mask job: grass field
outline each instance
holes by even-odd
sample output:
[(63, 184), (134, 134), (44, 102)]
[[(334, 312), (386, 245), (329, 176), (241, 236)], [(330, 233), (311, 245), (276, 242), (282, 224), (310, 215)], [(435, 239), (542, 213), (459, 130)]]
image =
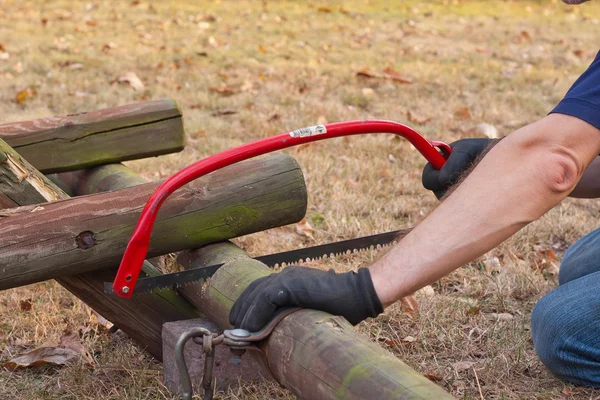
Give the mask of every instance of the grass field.
[[(318, 123), (367, 118), (390, 119), (411, 124), (429, 138), (448, 142), (479, 133), (471, 129), (482, 122), (493, 125), (502, 136), (545, 115), (558, 101), (598, 51), (600, 3), (573, 7), (554, 1), (435, 0), (430, 2), (347, 0), (342, 7), (333, 2), (255, 1), (23, 1), (0, 0), (0, 123), (73, 113), (162, 97), (174, 97), (183, 109), (188, 142), (181, 154), (126, 163), (150, 180), (160, 179), (205, 156), (256, 139)], [(489, 254), (416, 294), (419, 315), (404, 312), (399, 304), (390, 308), (380, 318), (362, 323), (358, 329), (460, 399), (599, 399), (600, 392), (564, 384), (549, 374), (534, 353), (529, 326), (530, 312), (537, 299), (557, 285), (557, 265), (567, 246), (597, 226), (600, 201), (568, 200)], [(303, 166), (309, 191), (308, 221), (314, 227), (314, 239), (296, 234), (293, 226), (237, 239), (251, 254), (263, 254), (416, 225), (438, 202), (419, 183), (424, 160), (407, 142), (385, 135), (335, 140), (288, 150)], [(82, 362), (62, 367), (0, 372), (0, 399), (172, 399), (161, 383), (161, 366), (121, 334), (110, 335), (102, 330), (90, 310), (53, 281), (0, 292), (0, 362), (45, 343), (55, 342), (65, 329), (82, 330), (84, 346), (94, 358), (94, 369)], [(246, 385), (215, 396), (220, 399), (288, 399), (294, 396), (274, 385)], [(374, 253), (312, 265), (341, 271), (368, 265)], [(122, 82), (127, 73), (134, 73), (141, 82)]]

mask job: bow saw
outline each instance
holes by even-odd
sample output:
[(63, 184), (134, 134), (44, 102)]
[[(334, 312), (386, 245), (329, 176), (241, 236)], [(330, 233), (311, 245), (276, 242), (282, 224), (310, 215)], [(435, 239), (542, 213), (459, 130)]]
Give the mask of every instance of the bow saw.
[[(452, 150), (446, 143), (427, 140), (415, 130), (397, 122), (381, 120), (359, 120), (312, 126), (280, 134), (236, 147), (208, 157), (190, 165), (172, 176), (161, 184), (147, 201), (128, 244), (113, 283), (105, 283), (105, 292), (128, 298), (135, 294), (161, 288), (177, 286), (210, 277), (222, 264), (213, 265), (154, 277), (143, 278), (137, 281), (149, 247), (152, 229), (161, 206), (172, 193), (182, 186), (205, 175), (235, 163), (278, 150), (320, 140), (361, 134), (392, 133), (405, 138), (437, 169), (441, 169)], [(333, 254), (345, 253), (349, 250), (361, 250), (391, 243), (395, 240), (399, 231), (395, 231), (375, 235), (255, 258), (271, 266), (284, 263), (288, 264), (307, 258), (312, 259)]]

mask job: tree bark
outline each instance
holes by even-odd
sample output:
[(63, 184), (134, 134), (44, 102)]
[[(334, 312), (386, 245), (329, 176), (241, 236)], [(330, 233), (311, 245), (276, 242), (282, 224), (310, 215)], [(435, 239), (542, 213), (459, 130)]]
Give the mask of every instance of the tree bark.
[(47, 173), (83, 169), (91, 166), (142, 158), (177, 152), (184, 148), (185, 138), (181, 113), (176, 103), (171, 99), (159, 100), (110, 108), (67, 116), (55, 116), (32, 121), (17, 122), (0, 125), (0, 138), (4, 140), (41, 172)]
[[(29, 206), (4, 210), (0, 230), (0, 290), (64, 276), (83, 273), (118, 265), (145, 202), (159, 183), (150, 183), (116, 191), (74, 198), (36, 206)], [(305, 184), (301, 170), (294, 159), (284, 154), (246, 161), (215, 172), (192, 183), (174, 193), (163, 205), (154, 228), (148, 258), (256, 232), (299, 221), (305, 214), (307, 199)], [(57, 187), (42, 176), (50, 187)]]
[[(305, 309), (295, 312), (284, 319), (261, 345), (268, 359), (270, 368), (278, 382), (303, 399), (452, 399), (449, 394), (383, 349), (360, 334), (344, 319), (319, 311)], [(229, 242), (206, 245), (200, 249), (181, 253), (179, 259), (185, 269), (220, 263), (226, 263), (210, 279), (208, 284), (199, 283), (182, 287), (179, 291), (202, 312), (222, 329), (230, 328), (228, 320), (229, 312), (235, 300), (251, 282), (272, 272), (267, 266), (251, 258), (241, 249)]]

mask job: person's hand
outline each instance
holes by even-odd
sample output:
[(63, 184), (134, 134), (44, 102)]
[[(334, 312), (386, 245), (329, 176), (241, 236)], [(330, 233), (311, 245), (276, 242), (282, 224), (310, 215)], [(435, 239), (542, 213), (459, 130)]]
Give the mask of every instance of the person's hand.
[(429, 163), (425, 166), (422, 176), (422, 183), (425, 188), (432, 191), (439, 200), (445, 195), (447, 190), (456, 183), (464, 171), (468, 170), (471, 166), (478, 158), (495, 140), (484, 138), (469, 138), (456, 141), (450, 144), (453, 151), (443, 167), (438, 171)]
[(281, 272), (257, 279), (249, 285), (237, 300), (230, 312), (229, 319), (231, 324), (238, 328), (245, 329), (252, 332), (260, 330), (272, 317), (278, 307), (295, 306), (320, 310), (345, 317), (354, 326), (366, 318), (378, 316), (384, 310), (374, 288), (369, 270), (365, 268), (359, 269), (358, 272), (336, 273), (332, 270), (324, 271), (317, 269), (298, 266), (291, 266), (286, 268)]

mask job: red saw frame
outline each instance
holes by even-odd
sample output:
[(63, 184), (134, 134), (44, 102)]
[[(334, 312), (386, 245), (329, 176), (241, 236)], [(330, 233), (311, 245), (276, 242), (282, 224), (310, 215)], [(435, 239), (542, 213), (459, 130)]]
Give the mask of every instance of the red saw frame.
[(236, 147), (208, 157), (190, 165), (172, 176), (161, 184), (147, 201), (126, 249), (113, 283), (113, 291), (120, 297), (128, 298), (132, 296), (139, 275), (148, 250), (153, 226), (161, 206), (168, 196), (182, 186), (198, 178), (222, 168), (241, 161), (278, 150), (302, 144), (331, 138), (361, 134), (384, 133), (391, 133), (404, 137), (437, 169), (441, 169), (452, 150), (446, 143), (427, 140), (416, 131), (409, 127), (398, 122), (381, 120), (358, 120), (320, 125), (299, 129), (263, 139)]

